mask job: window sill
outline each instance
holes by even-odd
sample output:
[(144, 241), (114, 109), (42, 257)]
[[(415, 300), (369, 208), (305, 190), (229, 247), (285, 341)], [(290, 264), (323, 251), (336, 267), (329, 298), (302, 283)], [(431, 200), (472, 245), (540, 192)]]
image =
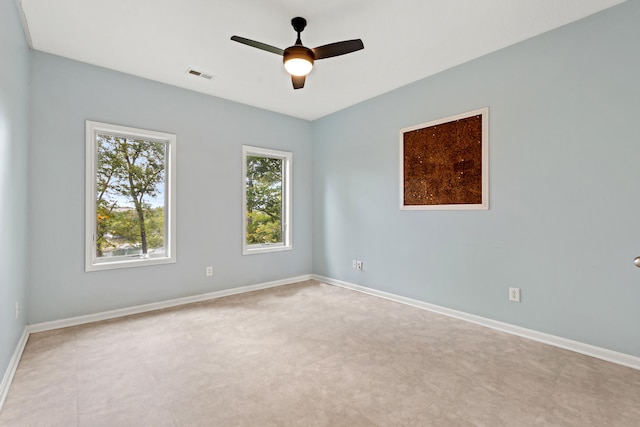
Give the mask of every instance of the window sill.
[(101, 271), (128, 268), (149, 266), (156, 265), (168, 264), (176, 262), (175, 257), (168, 258), (164, 257), (162, 258), (148, 258), (144, 259), (140, 258), (115, 261), (111, 262), (95, 263), (91, 262), (86, 264), (85, 268), (85, 272)]
[(275, 252), (286, 251), (293, 250), (291, 245), (286, 246), (282, 245), (259, 245), (261, 246), (243, 247), (243, 255), (250, 255), (257, 254)]

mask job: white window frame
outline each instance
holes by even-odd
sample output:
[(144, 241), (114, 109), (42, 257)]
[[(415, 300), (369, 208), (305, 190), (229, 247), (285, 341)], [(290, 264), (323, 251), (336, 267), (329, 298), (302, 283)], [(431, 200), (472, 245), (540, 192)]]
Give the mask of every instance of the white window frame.
[[(293, 154), (290, 152), (244, 145), (242, 147), (242, 229), (243, 255), (248, 255), (273, 252), (292, 250), (292, 221), (291, 214), (292, 210), (291, 205), (292, 183), (292, 164)], [(281, 221), (283, 222), (282, 243), (272, 244), (247, 244), (246, 240), (247, 222), (246, 214), (247, 200), (246, 196), (247, 156), (259, 156), (279, 159), (283, 159), (283, 204)]]
[[(87, 120), (86, 125), (86, 177), (85, 226), (85, 272), (175, 263), (176, 259), (176, 181), (175, 177), (176, 167), (176, 135), (172, 134), (117, 125)], [(166, 156), (165, 185), (165, 246), (166, 256), (157, 258), (133, 258), (124, 260), (120, 259), (112, 262), (97, 262), (95, 242), (97, 232), (96, 209), (97, 185), (96, 181), (97, 165), (97, 134), (106, 134), (134, 139), (141, 139), (149, 141), (161, 142), (167, 144)]]

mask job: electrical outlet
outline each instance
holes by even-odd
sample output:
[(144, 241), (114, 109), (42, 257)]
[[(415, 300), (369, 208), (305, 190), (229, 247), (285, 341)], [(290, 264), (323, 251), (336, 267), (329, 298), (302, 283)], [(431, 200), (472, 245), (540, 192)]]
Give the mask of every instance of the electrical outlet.
[(358, 271), (362, 271), (363, 269), (363, 262), (358, 260), (357, 262), (356, 260), (356, 268)]
[(17, 320), (19, 316), (19, 304), (17, 301), (15, 304), (15, 319)]
[(206, 269), (206, 276), (213, 276), (213, 267), (211, 266), (207, 266)]
[(355, 269), (357, 268), (357, 262), (356, 260), (352, 260), (352, 268)]
[(520, 288), (510, 287), (509, 290), (509, 301), (516, 302), (521, 302), (521, 295)]

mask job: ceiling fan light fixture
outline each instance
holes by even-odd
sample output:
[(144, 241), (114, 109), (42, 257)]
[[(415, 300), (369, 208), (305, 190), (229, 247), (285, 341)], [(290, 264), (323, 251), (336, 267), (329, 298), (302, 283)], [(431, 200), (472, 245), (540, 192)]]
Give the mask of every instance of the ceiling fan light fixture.
[(303, 46), (299, 46), (295, 45), (285, 49), (283, 59), (284, 67), (288, 73), (294, 76), (305, 76), (313, 69), (314, 57), (313, 52), (309, 49)]
[(285, 68), (289, 74), (296, 76), (305, 76), (312, 70), (313, 64), (309, 60), (302, 58), (292, 58), (284, 63)]

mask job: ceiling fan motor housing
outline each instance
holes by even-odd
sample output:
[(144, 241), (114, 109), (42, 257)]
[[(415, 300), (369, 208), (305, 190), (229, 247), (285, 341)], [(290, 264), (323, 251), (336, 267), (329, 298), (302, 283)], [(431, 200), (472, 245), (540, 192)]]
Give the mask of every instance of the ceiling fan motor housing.
[(287, 62), (291, 60), (302, 60), (308, 62), (312, 67), (315, 59), (315, 56), (312, 50), (308, 48), (301, 45), (295, 45), (289, 47), (284, 50), (283, 57), (283, 62), (288, 71), (290, 70), (286, 66)]

